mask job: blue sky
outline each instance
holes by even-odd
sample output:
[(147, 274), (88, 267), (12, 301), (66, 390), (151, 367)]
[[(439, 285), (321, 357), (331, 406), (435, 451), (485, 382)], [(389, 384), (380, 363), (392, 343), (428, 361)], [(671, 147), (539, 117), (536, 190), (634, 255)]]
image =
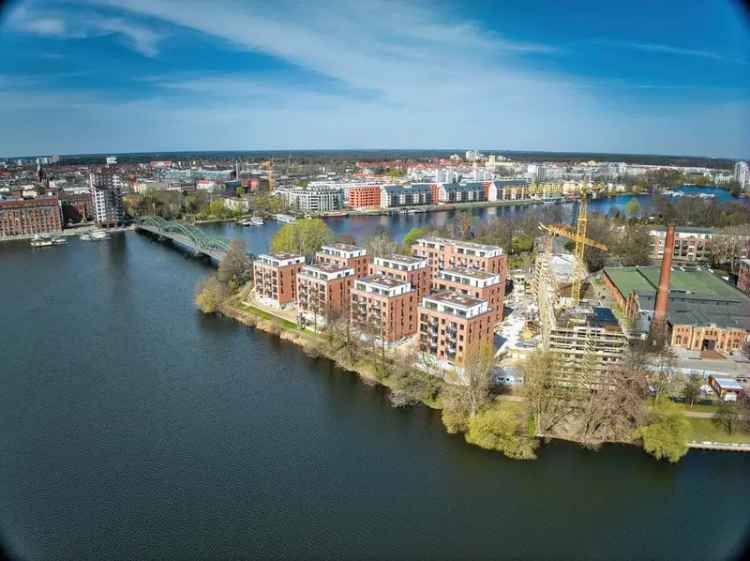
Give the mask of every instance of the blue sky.
[(736, 3), (721, 0), (600, 2), (476, 1), (472, 2), (292, 1), (91, 0), (84, 2), (17, 1), (7, 8), (0, 23), (0, 156), (199, 149), (462, 148), (678, 154), (750, 158), (750, 21)]

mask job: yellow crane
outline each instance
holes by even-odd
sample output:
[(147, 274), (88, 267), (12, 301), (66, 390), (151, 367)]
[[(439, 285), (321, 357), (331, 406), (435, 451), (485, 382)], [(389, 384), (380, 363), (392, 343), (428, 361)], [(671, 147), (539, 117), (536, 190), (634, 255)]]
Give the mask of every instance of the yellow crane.
[(262, 161), (262, 165), (266, 168), (268, 177), (269, 189), (270, 193), (274, 191), (273, 172), (273, 161), (271, 160)]
[(585, 249), (587, 245), (604, 251), (608, 251), (608, 247), (604, 244), (591, 239), (587, 237), (587, 225), (588, 221), (587, 210), (587, 191), (584, 186), (580, 192), (580, 199), (575, 231), (562, 226), (539, 224), (540, 228), (551, 234), (567, 238), (575, 242), (575, 249), (574, 253), (576, 259), (571, 292), (571, 297), (576, 304), (580, 301), (582, 284), (585, 278), (586, 267), (584, 259)]

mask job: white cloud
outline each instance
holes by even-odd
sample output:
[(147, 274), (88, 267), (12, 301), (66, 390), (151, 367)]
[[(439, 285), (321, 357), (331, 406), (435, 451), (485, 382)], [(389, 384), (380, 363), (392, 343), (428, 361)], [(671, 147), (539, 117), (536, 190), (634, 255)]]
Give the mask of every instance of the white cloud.
[(701, 58), (718, 61), (742, 64), (746, 64), (746, 60), (741, 58), (718, 53), (712, 51), (697, 49), (686, 48), (677, 46), (654, 43), (631, 42), (609, 41), (600, 41), (599, 43), (611, 46), (636, 50), (654, 53), (661, 53), (671, 55)]
[(147, 57), (155, 57), (158, 53), (158, 43), (163, 39), (163, 35), (143, 25), (121, 18), (103, 16), (95, 13), (72, 14), (53, 7), (49, 7), (43, 10), (30, 6), (22, 6), (10, 14), (8, 25), (16, 31), (31, 33), (38, 35), (63, 39), (71, 38), (80, 39), (110, 35), (119, 37), (127, 47)]

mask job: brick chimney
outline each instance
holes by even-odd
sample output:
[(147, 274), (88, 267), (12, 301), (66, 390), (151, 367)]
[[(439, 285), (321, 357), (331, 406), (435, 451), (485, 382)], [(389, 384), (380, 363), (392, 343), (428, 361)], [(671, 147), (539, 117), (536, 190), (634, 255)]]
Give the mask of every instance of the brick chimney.
[(674, 249), (675, 233), (675, 229), (674, 225), (668, 225), (664, 245), (664, 250), (659, 280), (659, 284), (655, 304), (655, 311), (653, 321), (659, 327), (663, 327), (665, 323), (668, 309), (669, 299), (669, 291), (671, 276), (671, 268)]

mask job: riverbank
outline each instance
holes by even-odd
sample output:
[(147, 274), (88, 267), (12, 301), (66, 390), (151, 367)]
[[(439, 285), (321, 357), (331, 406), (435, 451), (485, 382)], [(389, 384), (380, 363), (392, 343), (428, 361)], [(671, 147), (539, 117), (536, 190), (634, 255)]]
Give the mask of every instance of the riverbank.
[[(225, 301), (220, 308), (221, 314), (249, 327), (253, 327), (299, 346), (308, 355), (316, 358), (321, 357), (331, 361), (339, 368), (357, 375), (368, 385), (381, 385), (389, 390), (392, 406), (421, 404), (435, 410), (443, 410), (442, 395), (446, 392), (448, 385), (438, 378), (425, 374), (418, 374), (408, 365), (400, 365), (394, 360), (387, 365), (398, 371), (410, 371), (405, 375), (394, 376), (368, 356), (353, 361), (346, 358), (344, 348), (340, 346), (335, 350), (327, 346), (324, 336), (299, 328), (295, 323), (271, 310), (248, 304), (245, 299), (247, 295), (242, 293)], [(690, 424), (691, 432), (688, 443), (688, 448), (715, 451), (750, 452), (750, 434), (738, 433), (731, 435), (726, 434), (714, 424), (712, 419), (696, 416), (686, 415)], [(497, 395), (490, 403), (487, 409), (496, 412), (502, 410), (520, 414), (525, 407), (525, 400), (522, 396)], [(582, 441), (558, 435), (534, 435), (537, 441), (561, 440), (583, 445)], [(405, 390), (404, 377), (418, 378), (417, 391)], [(596, 443), (597, 447), (603, 444), (624, 444), (640, 447), (639, 441), (604, 442)], [(426, 391), (418, 383), (427, 382), (433, 388)], [(467, 444), (480, 445), (466, 438)], [(446, 427), (446, 432), (452, 432)]]

